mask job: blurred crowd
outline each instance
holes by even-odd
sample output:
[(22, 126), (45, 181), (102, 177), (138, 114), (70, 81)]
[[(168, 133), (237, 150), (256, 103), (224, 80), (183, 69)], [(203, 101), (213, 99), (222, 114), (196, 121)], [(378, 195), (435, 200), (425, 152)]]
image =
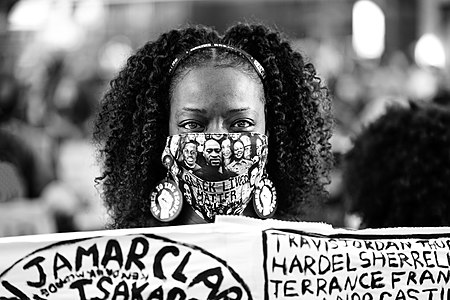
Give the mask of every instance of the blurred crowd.
[(36, 61), (27, 72), (28, 77), (20, 77), (17, 69), (12, 72), (2, 71), (0, 75), (0, 224), (0, 236), (103, 229), (106, 217), (94, 179), (99, 173), (95, 155), (94, 146), (91, 141), (92, 122), (104, 83), (99, 77), (73, 78), (63, 56), (54, 56), (47, 64), (41, 65), (42, 61)]
[[(122, 62), (117, 59), (140, 45), (134, 45), (121, 35), (104, 40), (91, 39), (89, 48), (72, 51), (47, 49), (44, 44), (29, 42), (14, 55), (15, 61), (11, 63), (6, 55), (0, 56), (0, 236), (103, 229), (107, 217), (94, 179), (100, 172), (91, 138), (96, 109), (105, 87)], [(445, 69), (431, 66), (417, 65), (408, 53), (400, 51), (378, 59), (359, 59), (346, 45), (328, 40), (299, 39), (296, 45), (315, 66), (328, 87), (333, 100), (335, 123), (332, 145), (335, 156), (335, 165), (328, 188), (330, 197), (323, 212), (323, 220), (337, 227), (357, 227), (349, 212), (342, 185), (342, 157), (353, 147), (353, 138), (369, 124), (379, 117), (393, 104), (406, 105), (410, 101), (435, 102), (446, 107), (450, 101), (448, 94), (449, 78)]]

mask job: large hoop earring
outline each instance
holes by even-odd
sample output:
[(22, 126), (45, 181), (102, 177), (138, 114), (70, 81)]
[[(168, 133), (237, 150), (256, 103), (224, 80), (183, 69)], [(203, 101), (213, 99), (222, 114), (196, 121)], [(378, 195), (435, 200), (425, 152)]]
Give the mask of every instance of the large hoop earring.
[(276, 190), (274, 186), (272, 181), (265, 175), (259, 182), (255, 190), (253, 201), (253, 205), (255, 212), (260, 219), (264, 219), (271, 218), (275, 214), (277, 207), (277, 199)]
[(169, 171), (166, 178), (159, 182), (156, 186), (152, 191), (150, 195), (150, 211), (153, 217), (158, 220), (162, 222), (170, 222), (177, 218), (180, 214), (182, 210), (183, 206), (183, 197), (181, 192), (176, 182), (170, 178)]

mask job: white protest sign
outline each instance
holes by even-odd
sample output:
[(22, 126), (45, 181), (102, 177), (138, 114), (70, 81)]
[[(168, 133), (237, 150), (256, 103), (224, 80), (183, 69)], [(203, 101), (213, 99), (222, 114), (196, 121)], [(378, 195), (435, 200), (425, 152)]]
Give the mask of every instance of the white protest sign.
[(266, 249), (264, 262), (266, 299), (335, 299), (339, 300), (354, 299), (450, 299), (450, 234), (421, 234), (407, 233), (391, 235), (376, 235), (346, 234), (324, 235), (288, 230), (273, 230), (264, 231), (264, 242)]
[(119, 230), (28, 236), (0, 239), (0, 299), (186, 299), (343, 299), (347, 300), (366, 299), (434, 299), (439, 300), (450, 299), (450, 228), (412, 228), (351, 231), (333, 228), (325, 224), (254, 220), (241, 217), (219, 217), (215, 224), (181, 226), (158, 228)]

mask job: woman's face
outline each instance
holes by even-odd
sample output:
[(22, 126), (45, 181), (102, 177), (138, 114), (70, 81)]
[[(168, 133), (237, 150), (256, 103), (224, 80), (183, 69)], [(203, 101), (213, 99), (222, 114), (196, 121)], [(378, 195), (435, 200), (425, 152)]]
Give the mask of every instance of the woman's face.
[(194, 132), (220, 133), (237, 132), (252, 132), (265, 133), (264, 94), (262, 83), (240, 71), (232, 68), (223, 68), (203, 67), (190, 70), (184, 76), (174, 87), (171, 102), (169, 128), (169, 135)]

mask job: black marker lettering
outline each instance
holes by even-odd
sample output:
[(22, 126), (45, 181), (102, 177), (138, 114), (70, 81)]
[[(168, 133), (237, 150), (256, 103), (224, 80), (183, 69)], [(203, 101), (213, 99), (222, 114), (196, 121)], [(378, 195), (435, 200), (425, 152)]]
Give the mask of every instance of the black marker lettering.
[(278, 298), (279, 289), (279, 285), (283, 282), (280, 280), (270, 280), (270, 282), (275, 284), (275, 289), (274, 294), (275, 298)]
[[(222, 283), (224, 277), (222, 273), (222, 271), (220, 267), (216, 267), (202, 272), (195, 277), (189, 285), (189, 287), (191, 287), (202, 282), (203, 282), (205, 286), (211, 289), (211, 291), (208, 296), (207, 298), (210, 299), (214, 299), (216, 296), (219, 290), (219, 288)], [(212, 280), (213, 278), (217, 279), (213, 282)]]
[(386, 286), (384, 285), (386, 284), (382, 283), (383, 279), (383, 276), (382, 271), (374, 271), (376, 272), (371, 272), (371, 287), (372, 289), (383, 288)]
[(413, 284), (417, 284), (416, 278), (414, 277), (416, 277), (416, 273), (413, 271), (409, 271), (407, 281), (407, 285), (411, 285), (411, 281)]
[[(132, 240), (132, 244), (131, 244), (129, 252), (127, 256), (127, 260), (125, 264), (125, 270), (129, 270), (130, 268), (133, 263), (142, 271), (145, 267), (144, 263), (141, 262), (141, 258), (145, 257), (145, 256), (148, 252), (149, 248), (149, 244), (146, 238), (138, 237)], [(141, 253), (137, 253), (137, 249), (140, 244), (142, 247), (142, 249)]]
[(343, 260), (340, 259), (344, 256), (341, 254), (335, 254), (331, 256), (333, 257), (332, 258), (333, 272), (336, 272), (344, 269), (344, 267), (339, 265), (343, 264)]
[(321, 278), (317, 278), (317, 289), (316, 296), (319, 296), (320, 292), (322, 292), (326, 295), (327, 295), (327, 291), (326, 293), (325, 289), (327, 285), (327, 281), (325, 279)]
[(350, 263), (351, 265), (351, 260), (349, 254), (350, 253), (346, 253), (346, 271), (350, 272), (352, 271), (356, 271), (357, 269), (356, 267), (352, 268), (351, 269)]
[(105, 268), (110, 261), (117, 261), (117, 262), (120, 268), (123, 264), (123, 256), (121, 248), (119, 243), (117, 240), (111, 239), (112, 240), (108, 240), (106, 247), (104, 256), (101, 263)]
[(159, 286), (158, 288), (152, 291), (147, 299), (163, 299), (163, 295), (164, 297), (162, 286)]
[(400, 268), (404, 268), (403, 267), (405, 264), (411, 267), (413, 266), (411, 262), (410, 264), (408, 261), (409, 259), (407, 255), (403, 253), (398, 253), (398, 254), (400, 261)]
[(398, 267), (397, 258), (396, 253), (392, 252), (387, 252), (389, 253), (386, 253), (388, 263), (388, 267), (392, 267), (394, 268)]
[(366, 256), (367, 252), (363, 251), (359, 253), (359, 257), (360, 259), (363, 263), (361, 265), (362, 268), (368, 268), (370, 265), (370, 259), (365, 257), (365, 254)]
[(184, 257), (180, 264), (172, 275), (172, 278), (183, 283), (187, 282), (187, 278), (185, 274), (183, 274), (184, 269), (189, 260), (190, 256), (191, 256), (191, 252), (188, 252)]
[(356, 288), (357, 282), (358, 277), (356, 276), (353, 283), (350, 278), (351, 277), (347, 277), (345, 281), (344, 288), (346, 290), (352, 290), (352, 291)]
[(3, 287), (21, 300), (29, 300), (30, 298), (24, 294), (24, 293), (14, 286), (8, 282), (6, 281), (2, 281), (1, 283)]
[(109, 298), (110, 293), (103, 285), (104, 282), (106, 282), (110, 284), (111, 286), (112, 282), (112, 280), (110, 277), (102, 276), (97, 283), (97, 287), (104, 295), (104, 297), (102, 298), (95, 297), (91, 299), (94, 300), (105, 300)]
[(333, 276), (330, 281), (329, 286), (329, 293), (331, 295), (335, 289), (336, 290), (339, 292), (342, 292), (342, 288), (339, 284), (338, 280), (336, 276)]
[(415, 251), (413, 251), (412, 250), (411, 255), (413, 259), (414, 267), (415, 269), (419, 268), (416, 266), (420, 265), (420, 267), (424, 267), (423, 266), (422, 262), (420, 262), (419, 257), (420, 256), (419, 252)]
[(294, 240), (296, 240), (295, 237), (297, 237), (293, 235), (289, 235), (289, 247), (291, 248), (293, 247), (298, 248), (299, 246), (297, 242)]
[(166, 278), (163, 271), (162, 264), (162, 260), (164, 256), (168, 253), (170, 253), (174, 255), (174, 256), (178, 256), (179, 254), (179, 250), (177, 247), (173, 246), (165, 246), (157, 252), (156, 256), (155, 254), (155, 259), (153, 268), (154, 276), (161, 279), (165, 280)]
[(413, 293), (418, 294), (419, 292), (418, 290), (412, 289), (408, 289), (407, 294), (410, 299), (411, 297), (411, 300), (419, 300), (419, 298), (418, 298), (414, 295), (411, 294)]
[(186, 298), (186, 293), (181, 289), (177, 287), (175, 287), (171, 289), (168, 294), (167, 300), (185, 300)]
[(115, 287), (113, 297), (112, 295), (112, 300), (116, 300), (119, 296), (122, 297), (124, 298), (122, 299), (129, 299), (129, 292), (127, 284), (125, 281), (122, 281)]
[(92, 262), (93, 266), (98, 266), (99, 255), (96, 243), (87, 250), (79, 246), (76, 251), (75, 267), (75, 271), (79, 271), (81, 269), (82, 265), (82, 260), (83, 256), (92, 256)]
[[(64, 268), (66, 268), (70, 271), (72, 271), (72, 266), (66, 257), (58, 253), (57, 252), (54, 258), (53, 268), (54, 278), (57, 279), (58, 277), (58, 271)], [(58, 264), (60, 260), (61, 264), (59, 266)]]
[(373, 252), (372, 256), (373, 258), (373, 265), (374, 267), (376, 265), (376, 261), (379, 260), (381, 261), (381, 267), (385, 267), (386, 262), (386, 258), (384, 257), (383, 253), (379, 253), (379, 255), (376, 254), (379, 252)]
[(92, 280), (88, 279), (81, 279), (72, 283), (69, 287), (72, 289), (77, 289), (79, 294), (80, 300), (87, 300), (84, 288), (85, 285), (92, 284)]
[(289, 284), (295, 284), (296, 282), (296, 280), (287, 280), (284, 284), (284, 296), (287, 297), (294, 297), (298, 296), (298, 293), (294, 292), (291, 292), (295, 290), (296, 289)]
[(450, 279), (450, 271), (447, 270), (446, 275), (443, 271), (439, 271), (437, 278), (437, 283), (441, 283), (443, 280), (446, 286), (449, 283)]
[(424, 271), (421, 275), (419, 281), (419, 283), (421, 286), (424, 282), (429, 280), (433, 285), (435, 282), (435, 281), (432, 274), (429, 270), (424, 270)]
[[(294, 269), (298, 269), (299, 274), (300, 273), (303, 273), (303, 269), (297, 255), (295, 255), (291, 262), (289, 270), (289, 273), (292, 273)], [(284, 275), (286, 275), (285, 272)]]
[(327, 256), (322, 255), (319, 257), (318, 266), (318, 274), (321, 275), (322, 275), (328, 272), (331, 268), (331, 264)]
[(401, 280), (402, 279), (398, 277), (402, 277), (407, 273), (403, 271), (395, 272), (394, 270), (391, 275), (391, 285), (392, 289), (394, 289), (396, 288), (395, 285), (396, 282), (400, 282)]
[(423, 251), (423, 256), (425, 263), (427, 267), (428, 268), (432, 268), (436, 266), (428, 261), (432, 260), (429, 256), (433, 252), (429, 251)]
[(32, 266), (36, 266), (37, 269), (39, 274), (39, 280), (40, 281), (36, 282), (27, 281), (27, 285), (38, 288), (44, 286), (46, 282), (46, 275), (43, 268), (43, 267), (39, 264), (45, 260), (45, 258), (44, 257), (38, 256), (31, 260), (31, 261), (24, 265), (23, 269), (26, 270), (30, 268)]
[(310, 289), (309, 287), (310, 287), (312, 283), (311, 284), (311, 280), (307, 279), (303, 279), (302, 282), (302, 295), (306, 294), (306, 292), (311, 293), (309, 294), (314, 294), (313, 290)]
[(234, 286), (222, 292), (219, 295), (218, 294), (216, 299), (233, 300), (241, 300), (243, 295), (242, 291), (243, 290), (238, 287)]
[(306, 276), (307, 270), (310, 270), (311, 274), (316, 275), (316, 273), (312, 267), (315, 263), (315, 259), (310, 256), (305, 256), (305, 261), (304, 272)]
[(370, 287), (370, 285), (363, 282), (363, 278), (368, 277), (368, 273), (365, 273), (361, 274), (361, 275), (359, 279), (360, 286), (364, 288), (365, 289), (369, 289)]
[(429, 292), (428, 300), (429, 299), (433, 299), (433, 292), (435, 292), (439, 289), (435, 288), (431, 288), (429, 289), (423, 289), (422, 292)]
[(135, 282), (132, 284), (131, 293), (131, 299), (134, 300), (143, 300), (142, 294), (143, 290), (150, 284), (147, 282), (138, 287)]
[(277, 263), (275, 257), (273, 257), (272, 264), (272, 270), (273, 274), (275, 272), (275, 268), (281, 268), (283, 272), (283, 275), (286, 275), (287, 271), (286, 261), (286, 257), (285, 259), (284, 257), (282, 263)]

